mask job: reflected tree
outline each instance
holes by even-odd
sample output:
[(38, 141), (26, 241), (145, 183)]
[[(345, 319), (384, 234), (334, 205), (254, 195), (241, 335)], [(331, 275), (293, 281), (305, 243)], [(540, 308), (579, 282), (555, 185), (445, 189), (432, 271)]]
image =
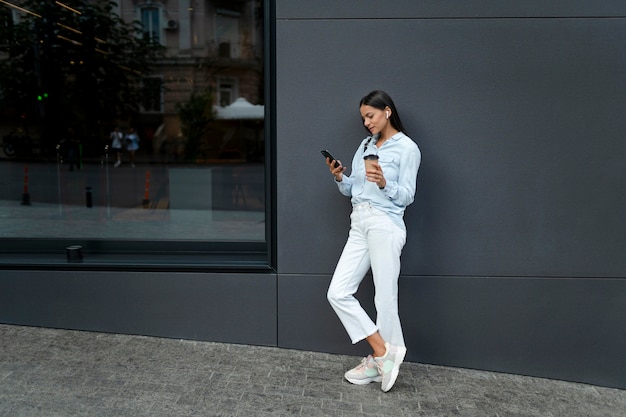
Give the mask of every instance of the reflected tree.
[[(132, 119), (143, 99), (141, 79), (149, 74), (163, 50), (162, 46), (145, 37), (140, 22), (127, 23), (114, 13), (115, 3), (102, 0), (91, 1), (67, 0), (62, 3), (51, 0), (25, 0), (18, 6), (8, 1), (0, 4), (0, 99), (6, 107), (38, 124), (41, 129), (42, 140), (47, 146), (54, 145), (63, 131), (70, 126), (96, 146), (100, 126), (116, 119)], [(14, 8), (14, 16), (7, 12)]]
[(188, 101), (177, 103), (176, 108), (181, 122), (182, 132), (186, 140), (185, 147), (185, 157), (190, 160), (194, 160), (202, 155), (201, 143), (204, 135), (208, 132), (211, 126), (209, 123), (215, 119), (215, 112), (213, 109), (213, 95), (208, 91), (192, 92)]

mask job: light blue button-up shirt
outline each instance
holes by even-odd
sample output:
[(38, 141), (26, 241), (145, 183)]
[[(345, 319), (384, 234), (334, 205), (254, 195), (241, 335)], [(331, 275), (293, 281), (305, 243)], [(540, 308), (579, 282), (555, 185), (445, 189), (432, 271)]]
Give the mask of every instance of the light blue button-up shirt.
[[(376, 147), (377, 136), (369, 136), (362, 141), (353, 157), (350, 177), (344, 174), (341, 182), (336, 182), (341, 193), (351, 198), (352, 205), (368, 202), (374, 207), (388, 214), (401, 229), (405, 229), (403, 215), (407, 206), (413, 202), (416, 190), (417, 175), (421, 160), (421, 153), (416, 143), (403, 132), (399, 132), (384, 142), (380, 148)], [(379, 158), (378, 162), (382, 169), (386, 182), (385, 188), (381, 190), (375, 182), (367, 181), (365, 174), (364, 156), (369, 154), (377, 154)]]

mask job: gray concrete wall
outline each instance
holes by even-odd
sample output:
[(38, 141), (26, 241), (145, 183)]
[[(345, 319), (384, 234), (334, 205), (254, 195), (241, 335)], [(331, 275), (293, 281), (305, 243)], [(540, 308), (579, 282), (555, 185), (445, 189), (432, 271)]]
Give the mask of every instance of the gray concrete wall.
[[(366, 352), (365, 346), (350, 347), (348, 338), (325, 302), (325, 291), (348, 231), (349, 202), (337, 192), (318, 151), (327, 148), (347, 165), (364, 134), (358, 111), (358, 100), (372, 89), (385, 89), (393, 96), (409, 134), (420, 146), (423, 156), (416, 202), (407, 210), (408, 241), (403, 254), (400, 302), (410, 360), (625, 386), (626, 316), (626, 143), (623, 138), (626, 131), (626, 65), (623, 40), (626, 36), (626, 4), (619, 2), (480, 2), (472, 1), (422, 2), (330, 1), (308, 2), (277, 1), (276, 33), (277, 149), (279, 313), (278, 342), (281, 346), (348, 352)], [(372, 310), (370, 282), (362, 289), (364, 303)]]

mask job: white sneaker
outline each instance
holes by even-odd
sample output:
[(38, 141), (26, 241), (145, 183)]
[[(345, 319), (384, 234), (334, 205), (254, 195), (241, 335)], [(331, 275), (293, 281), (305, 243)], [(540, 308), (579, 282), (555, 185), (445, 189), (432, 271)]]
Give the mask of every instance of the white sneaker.
[(385, 392), (389, 391), (393, 386), (399, 373), (400, 366), (403, 361), (407, 351), (405, 347), (391, 345), (385, 342), (386, 352), (384, 356), (375, 358), (379, 372), (382, 376), (382, 382), (381, 389)]
[(361, 363), (354, 368), (346, 372), (344, 376), (346, 380), (354, 384), (361, 385), (368, 384), (371, 382), (380, 382), (382, 379), (376, 362), (373, 357), (370, 355), (362, 359)]

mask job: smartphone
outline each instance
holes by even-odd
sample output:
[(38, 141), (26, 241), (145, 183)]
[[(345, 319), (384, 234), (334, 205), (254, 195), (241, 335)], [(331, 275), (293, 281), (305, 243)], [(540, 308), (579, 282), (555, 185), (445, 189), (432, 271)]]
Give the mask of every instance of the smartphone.
[(334, 166), (336, 168), (341, 164), (330, 154), (328, 150), (323, 150), (321, 151), (322, 155), (326, 158), (329, 158), (330, 161), (335, 161)]

